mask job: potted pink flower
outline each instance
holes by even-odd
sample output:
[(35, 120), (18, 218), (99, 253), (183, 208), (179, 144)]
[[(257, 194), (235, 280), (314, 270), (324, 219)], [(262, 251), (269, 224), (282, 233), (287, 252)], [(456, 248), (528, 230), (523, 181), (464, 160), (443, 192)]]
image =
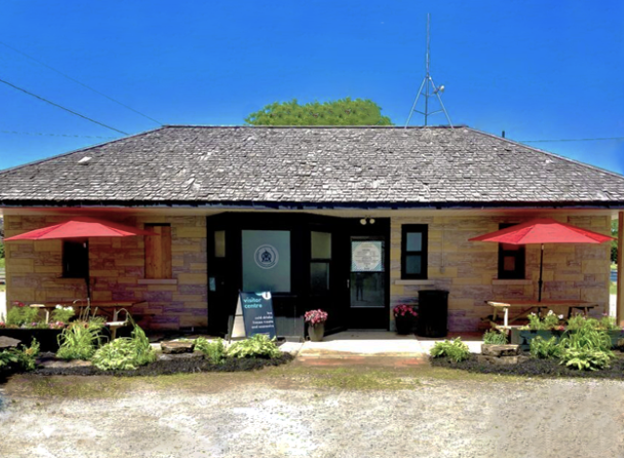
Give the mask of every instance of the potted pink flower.
[(405, 304), (400, 304), (393, 308), (393, 313), (395, 321), (397, 333), (401, 335), (406, 335), (414, 333), (416, 323), (417, 313), (411, 305)]
[(312, 310), (305, 313), (304, 317), (305, 321), (308, 325), (308, 334), (311, 341), (318, 342), (322, 341), (324, 334), (324, 327), (326, 320), (327, 322), (328, 314), (324, 311), (320, 309), (316, 310)]

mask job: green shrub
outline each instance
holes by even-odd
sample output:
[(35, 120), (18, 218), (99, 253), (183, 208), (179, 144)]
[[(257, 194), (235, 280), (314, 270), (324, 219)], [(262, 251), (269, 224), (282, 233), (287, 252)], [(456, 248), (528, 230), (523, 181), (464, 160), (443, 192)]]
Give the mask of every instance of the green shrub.
[(39, 354), (40, 345), (34, 338), (29, 348), (22, 345), (20, 349), (13, 348), (0, 351), (0, 369), (11, 364), (16, 364), (23, 369), (27, 371), (35, 370), (36, 364), (36, 359)]
[(552, 337), (547, 340), (543, 339), (540, 335), (531, 340), (530, 345), (530, 354), (535, 358), (541, 359), (558, 358), (561, 354), (563, 349), (559, 343), (557, 337)]
[(68, 323), (75, 315), (74, 309), (70, 306), (64, 307), (60, 305), (57, 305), (51, 314), (51, 318), (53, 322), (59, 322)]
[(608, 368), (613, 354), (609, 351), (592, 350), (586, 348), (584, 349), (565, 349), (561, 355), (561, 364), (564, 364), (569, 367), (573, 367), (579, 370), (590, 370), (594, 371), (606, 368)]
[(615, 317), (605, 316), (600, 320), (598, 327), (602, 330), (609, 331), (619, 331), (623, 329), (621, 327), (617, 325), (617, 322)]
[(483, 339), (485, 344), (503, 345), (507, 344), (508, 340), (507, 332), (503, 331), (493, 330), (489, 330), (484, 333)]
[(258, 334), (250, 338), (233, 343), (227, 350), (227, 356), (238, 358), (276, 358), (280, 356), (281, 352), (275, 343), (275, 339), (269, 339), (269, 336)]
[(468, 347), (459, 337), (452, 341), (446, 340), (442, 342), (437, 342), (430, 351), (430, 354), (433, 358), (448, 357), (451, 361), (458, 362), (465, 360), (470, 356), (470, 352)]
[(559, 343), (561, 350), (560, 358), (561, 364), (581, 370), (597, 370), (609, 367), (610, 360), (615, 356), (611, 351), (612, 341), (606, 330), (601, 330), (601, 323), (595, 319), (578, 315), (571, 318), (568, 322), (568, 329)]
[(563, 315), (556, 315), (551, 309), (543, 319), (539, 317), (539, 315), (532, 313), (528, 315), (529, 322), (528, 326), (527, 326), (529, 330), (551, 330), (559, 328), (562, 326), (561, 321), (563, 319)]
[(6, 326), (16, 326), (20, 327), (24, 325), (26, 326), (30, 326), (38, 321), (39, 309), (26, 306), (21, 303), (13, 306), (7, 313), (6, 322)]
[(87, 360), (91, 359), (100, 343), (100, 332), (104, 325), (104, 320), (100, 318), (94, 318), (88, 321), (76, 321), (69, 324), (61, 333), (58, 337), (59, 347), (56, 356), (59, 358), (69, 360)]
[(218, 339), (210, 343), (205, 337), (200, 337), (195, 340), (195, 350), (202, 352), (206, 357), (209, 361), (215, 364), (221, 364), (225, 359), (226, 353), (226, 349), (224, 343), (222, 339)]
[(101, 370), (135, 370), (139, 367), (152, 362), (156, 360), (156, 355), (149, 342), (143, 330), (137, 325), (133, 323), (134, 327), (130, 338), (118, 338), (104, 345), (95, 352), (92, 359), (94, 366)]

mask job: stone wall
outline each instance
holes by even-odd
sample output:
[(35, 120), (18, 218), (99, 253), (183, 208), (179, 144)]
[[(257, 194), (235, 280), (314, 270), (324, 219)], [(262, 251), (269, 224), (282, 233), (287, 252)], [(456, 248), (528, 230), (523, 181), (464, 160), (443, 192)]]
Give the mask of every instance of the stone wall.
[[(498, 230), (500, 223), (519, 223), (529, 219), (485, 215), (481, 216), (461, 216), (401, 217), (391, 218), (391, 307), (401, 303), (417, 303), (418, 289), (441, 289), (449, 291), (449, 327), (451, 331), (475, 331), (482, 318), (492, 313), (491, 308), (483, 302), (492, 299), (536, 299), (539, 274), (539, 261), (540, 249), (539, 245), (527, 245), (526, 250), (526, 280), (497, 280), (498, 268), (498, 243), (468, 242), (471, 237)], [(544, 255), (544, 280), (543, 299), (566, 299), (596, 301), (601, 305), (596, 315), (609, 310), (610, 243), (598, 245), (546, 245)], [(401, 280), (401, 224), (427, 224), (429, 232), (428, 281)], [(557, 220), (605, 234), (610, 234), (610, 218), (606, 216), (590, 216), (556, 215)]]
[[(146, 301), (146, 305), (138, 306), (129, 311), (134, 315), (143, 317), (141, 324), (154, 329), (173, 329), (181, 327), (207, 326), (207, 265), (205, 216), (143, 216), (115, 219), (115, 221), (140, 228), (146, 223), (170, 223), (172, 230), (172, 280), (145, 280), (145, 258), (143, 237), (89, 239), (89, 258), (92, 296), (93, 300)], [(86, 296), (86, 285), (83, 279), (62, 279), (62, 242), (58, 240), (46, 241), (23, 241), (6, 243), (7, 305), (16, 300), (27, 302), (42, 302), (69, 301)], [(66, 220), (67, 216), (9, 216), (5, 217), (5, 232), (7, 237)], [(113, 220), (107, 215), (106, 220)]]

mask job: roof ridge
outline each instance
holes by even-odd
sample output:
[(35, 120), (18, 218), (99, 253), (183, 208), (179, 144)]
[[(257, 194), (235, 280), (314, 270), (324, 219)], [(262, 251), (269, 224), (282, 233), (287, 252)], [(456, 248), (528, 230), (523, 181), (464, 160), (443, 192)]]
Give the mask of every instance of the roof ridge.
[(590, 164), (577, 160), (535, 147), (513, 140), (473, 128), (466, 126), (466, 128), (476, 133), (509, 143), (549, 156), (581, 166), (589, 168), (624, 180), (624, 175)]
[(173, 125), (163, 125), (162, 128), (248, 128), (255, 129), (259, 128), (276, 129), (369, 129), (373, 128), (378, 129), (442, 129), (469, 128), (467, 125), (455, 125), (451, 127), (447, 125), (425, 126), (410, 126), (386, 125), (291, 125), (278, 125), (274, 126), (268, 125), (260, 125), (256, 126), (252, 125), (205, 125), (183, 124), (177, 124)]
[(164, 128), (164, 126), (160, 126), (160, 127), (146, 131), (143, 131), (138, 133), (112, 140), (106, 141), (80, 148), (67, 152), (41, 159), (0, 170), (0, 176), (23, 168), (40, 164), (53, 160), (68, 156), (82, 151), (87, 151), (91, 149), (125, 140), (126, 140), (150, 133), (155, 132)]

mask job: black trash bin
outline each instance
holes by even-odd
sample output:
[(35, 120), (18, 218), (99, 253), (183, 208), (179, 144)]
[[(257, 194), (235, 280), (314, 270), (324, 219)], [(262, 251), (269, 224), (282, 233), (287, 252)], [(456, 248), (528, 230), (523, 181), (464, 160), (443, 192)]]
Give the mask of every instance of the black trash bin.
[(447, 337), (448, 302), (448, 298), (449, 292), (441, 290), (421, 290), (419, 293), (418, 318), (417, 334), (422, 337)]

